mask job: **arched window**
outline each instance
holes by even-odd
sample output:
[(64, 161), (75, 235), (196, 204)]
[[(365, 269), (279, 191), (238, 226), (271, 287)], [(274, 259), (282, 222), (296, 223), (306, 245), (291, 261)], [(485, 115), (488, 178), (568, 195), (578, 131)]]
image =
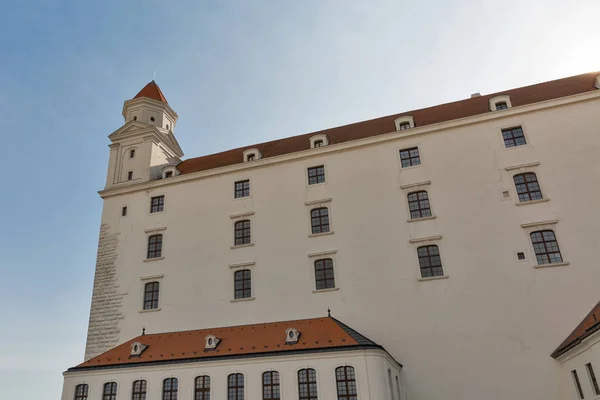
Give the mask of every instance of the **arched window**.
[(167, 378), (163, 380), (163, 389), (162, 400), (177, 400), (178, 396), (178, 379), (176, 378)]
[(408, 193), (408, 198), (410, 215), (411, 219), (423, 218), (432, 216), (428, 195), (427, 191), (419, 191), (415, 192)]
[(550, 230), (533, 231), (530, 235), (533, 247), (535, 252), (538, 265), (558, 263), (564, 262), (563, 261), (561, 254), (554, 232)]
[(158, 258), (162, 256), (162, 246), (163, 238), (162, 234), (150, 235), (148, 239), (147, 259)]
[(235, 272), (234, 276), (235, 284), (234, 299), (251, 298), (251, 271), (247, 269), (243, 269), (245, 270), (240, 270)]
[(276, 371), (268, 371), (263, 373), (263, 400), (269, 400), (280, 399), (280, 384), (279, 373)]
[(75, 387), (75, 389), (74, 400), (88, 400), (88, 396), (89, 386), (86, 384), (80, 384)]
[(244, 400), (244, 375), (240, 373), (230, 374), (228, 377), (228, 393), (227, 400)]
[(145, 310), (154, 309), (158, 309), (159, 293), (159, 282), (152, 282), (145, 284), (143, 309)]
[(311, 210), (311, 226), (313, 234), (320, 233), (329, 232), (330, 228), (328, 212), (328, 208), (322, 207)]
[(518, 174), (513, 177), (518, 196), (520, 202), (524, 202), (534, 200), (538, 200), (543, 198), (541, 190), (535, 173), (524, 173), (522, 174)]
[(251, 242), (251, 233), (250, 220), (243, 220), (241, 221), (237, 221), (234, 226), (235, 234), (234, 243), (237, 247), (239, 245), (250, 244)]
[(209, 376), (198, 376), (195, 380), (195, 395), (194, 400), (210, 400), (210, 389), (211, 381)]
[(108, 382), (104, 384), (103, 389), (103, 393), (102, 400), (116, 400), (117, 398), (117, 383), (115, 382)]
[(311, 368), (306, 369), (302, 369), (298, 371), (298, 380), (299, 396), (299, 400), (317, 400), (318, 398), (317, 390), (316, 371)]
[(316, 260), (314, 264), (315, 268), (315, 273), (316, 289), (319, 290), (335, 288), (335, 282), (333, 264), (333, 260), (329, 258), (325, 259)]
[(145, 380), (137, 380), (133, 382), (132, 387), (132, 395), (131, 399), (134, 400), (146, 400), (147, 392), (147, 381)]
[(437, 245), (429, 245), (427, 246), (422, 246), (417, 249), (421, 274), (423, 278), (439, 276), (444, 276), (443, 272), (440, 254), (439, 249)]
[(344, 366), (336, 368), (337, 397), (338, 400), (358, 400), (357, 393), (355, 374), (354, 368), (350, 366)]

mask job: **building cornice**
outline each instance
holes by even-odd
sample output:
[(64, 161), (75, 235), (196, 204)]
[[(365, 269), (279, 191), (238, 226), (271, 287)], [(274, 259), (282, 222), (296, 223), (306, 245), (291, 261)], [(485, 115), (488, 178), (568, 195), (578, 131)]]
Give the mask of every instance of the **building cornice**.
[(491, 112), (420, 127), (417, 127), (402, 131), (395, 131), (379, 135), (336, 144), (332, 144), (314, 149), (309, 149), (282, 155), (260, 159), (249, 163), (240, 163), (223, 167), (181, 175), (165, 180), (159, 180), (127, 185), (127, 187), (105, 189), (98, 192), (101, 197), (105, 198), (155, 188), (159, 186), (174, 185), (190, 181), (198, 180), (239, 171), (265, 167), (278, 164), (335, 153), (357, 148), (366, 147), (410, 137), (433, 133), (437, 133), (441, 131), (494, 120), (501, 119), (576, 103), (595, 100), (600, 98), (600, 91), (593, 91), (511, 108), (500, 112)]

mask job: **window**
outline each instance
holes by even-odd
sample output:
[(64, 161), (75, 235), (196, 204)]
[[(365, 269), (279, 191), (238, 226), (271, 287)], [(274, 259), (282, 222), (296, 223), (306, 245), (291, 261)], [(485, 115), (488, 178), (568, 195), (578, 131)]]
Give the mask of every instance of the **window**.
[(517, 252), (517, 256), (518, 260), (525, 260), (525, 256), (524, 252)]
[(428, 195), (427, 191), (418, 191), (416, 192), (412, 192), (408, 194), (408, 198), (410, 214), (410, 218), (413, 219), (428, 217), (432, 216)]
[(239, 181), (235, 182), (234, 187), (234, 197), (237, 198), (248, 197), (250, 194), (250, 181), (248, 180), (242, 180), (244, 181)]
[(108, 382), (104, 384), (103, 389), (103, 393), (102, 400), (116, 400), (117, 398), (117, 383), (115, 382)]
[(590, 380), (591, 385), (594, 391), (595, 396), (596, 395), (600, 395), (600, 388), (597, 380), (591, 363), (587, 363), (586, 366)]
[(129, 153), (129, 158), (134, 158), (135, 156), (135, 149), (131, 149)]
[(198, 376), (195, 380), (195, 396), (194, 400), (210, 400), (210, 386), (211, 384), (209, 376)]
[(308, 184), (310, 185), (317, 184), (325, 182), (325, 175), (324, 166), (322, 165), (320, 166), (312, 167), (308, 168)]
[(279, 373), (276, 371), (268, 371), (263, 374), (263, 400), (280, 399), (280, 384)]
[(522, 128), (521, 126), (502, 130), (502, 134), (505, 146), (507, 148), (519, 146), (527, 144)]
[(535, 173), (525, 173), (516, 175), (513, 178), (517, 192), (518, 196), (520, 202), (525, 202), (534, 200), (538, 200), (543, 198), (539, 184)]
[(166, 124), (166, 129), (168, 130), (170, 128), (169, 124)]
[(131, 399), (134, 400), (146, 400), (147, 390), (147, 381), (145, 380), (137, 380), (133, 382), (132, 389), (132, 395)]
[(251, 235), (250, 220), (243, 220), (241, 221), (237, 221), (234, 226), (235, 235), (234, 238), (234, 245), (236, 246), (243, 245), (251, 243)]
[(133, 116), (133, 120), (136, 121), (137, 121), (137, 116)]
[(389, 368), (388, 370), (388, 380), (390, 392), (391, 399), (394, 400), (395, 400), (394, 396), (392, 380), (391, 370)]
[(322, 147), (324, 144), (323, 140), (315, 140), (314, 143), (314, 148)]
[(584, 399), (584, 395), (580, 383), (577, 372), (576, 370), (572, 370), (571, 372), (574, 382), (574, 383), (580, 399)]
[(399, 130), (405, 130), (411, 128), (410, 122), (403, 122), (398, 125)]
[(149, 236), (148, 240), (147, 259), (159, 258), (162, 257), (162, 234), (153, 235)]
[(165, 173), (165, 178), (169, 178), (173, 176), (173, 172), (172, 171), (168, 171), (166, 172)]
[(235, 374), (230, 374), (228, 377), (228, 395), (227, 400), (244, 400), (244, 375), (240, 373)]
[(178, 379), (176, 378), (167, 378), (163, 380), (163, 391), (162, 400), (177, 400), (178, 396)]
[(152, 117), (150, 117), (150, 119), (153, 123), (155, 120), (155, 119), (152, 115)]
[(160, 212), (164, 211), (164, 195), (159, 196), (151, 197), (151, 202), (150, 213)]
[(302, 369), (298, 371), (299, 400), (318, 400), (317, 390), (316, 371), (311, 368), (307, 369)]
[(557, 263), (561, 263), (563, 261), (557, 241), (554, 232), (551, 230), (534, 231), (530, 234), (538, 265)]
[(401, 166), (405, 168), (422, 164), (421, 163), (420, 156), (418, 147), (414, 147), (408, 149), (400, 150)]
[(315, 261), (314, 265), (315, 267), (315, 271), (316, 289), (319, 290), (335, 288), (334, 272), (333, 267), (333, 263), (332, 259), (328, 258)]
[(123, 206), (122, 209), (121, 216), (123, 217), (127, 216), (127, 206)]
[(88, 394), (89, 386), (86, 384), (80, 384), (75, 387), (75, 391), (74, 400), (88, 400)]
[(328, 212), (328, 208), (322, 207), (311, 210), (311, 224), (312, 234), (325, 233), (330, 231), (330, 226)]
[(234, 298), (236, 299), (251, 298), (251, 271), (247, 269), (243, 269), (245, 270), (240, 270), (235, 272), (234, 278), (235, 284)]
[(508, 109), (508, 104), (505, 102), (497, 102), (495, 105), (496, 110), (501, 110)]
[(158, 309), (159, 293), (159, 286), (160, 286), (159, 282), (152, 282), (145, 284), (143, 309), (145, 310)]
[(354, 368), (350, 366), (344, 366), (336, 368), (337, 396), (338, 400), (358, 400), (357, 394), (355, 374)]
[(422, 279), (423, 278), (439, 276), (443, 276), (443, 272), (439, 250), (438, 245), (429, 245), (425, 246), (422, 246), (417, 249), (418, 256)]
[(128, 174), (128, 179), (130, 182), (133, 178), (133, 171), (129, 171)]
[(399, 400), (401, 400), (401, 396), (399, 380), (398, 376), (395, 377), (396, 382), (397, 396)]
[(256, 154), (249, 154), (247, 157), (247, 161), (254, 161), (256, 156), (254, 155)]

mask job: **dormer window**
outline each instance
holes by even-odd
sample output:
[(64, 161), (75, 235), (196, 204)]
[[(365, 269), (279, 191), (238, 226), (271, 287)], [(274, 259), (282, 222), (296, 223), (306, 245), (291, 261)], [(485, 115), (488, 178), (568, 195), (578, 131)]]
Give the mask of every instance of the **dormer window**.
[(135, 149), (131, 149), (129, 153), (129, 158), (134, 158), (135, 156)]
[(205, 337), (205, 350), (214, 350), (222, 340), (211, 334)]
[(311, 137), (310, 140), (311, 148), (316, 148), (325, 146), (329, 144), (329, 141), (327, 136), (323, 134), (319, 134)]
[(501, 96), (496, 96), (490, 99), (489, 102), (489, 107), (490, 111), (498, 111), (507, 109), (512, 107), (511, 101), (510, 100), (510, 96), (506, 95), (499, 95)]
[(170, 178), (178, 175), (178, 172), (175, 166), (173, 165), (166, 165), (161, 171), (161, 178), (166, 179), (166, 178)]
[(172, 171), (168, 171), (166, 172), (165, 173), (165, 178), (169, 178), (172, 177), (173, 173)]
[(415, 126), (414, 122), (414, 118), (411, 116), (403, 116), (398, 118), (393, 122), (395, 122), (395, 126), (397, 131), (406, 130), (414, 127)]
[(286, 344), (294, 344), (298, 342), (300, 336), (300, 332), (295, 328), (288, 328), (286, 331)]
[(247, 162), (254, 161), (259, 159), (262, 158), (262, 155), (258, 149), (249, 149), (244, 151), (243, 156), (244, 161)]
[(131, 344), (131, 349), (130, 356), (140, 356), (142, 353), (148, 346), (145, 345), (140, 342), (135, 342)]

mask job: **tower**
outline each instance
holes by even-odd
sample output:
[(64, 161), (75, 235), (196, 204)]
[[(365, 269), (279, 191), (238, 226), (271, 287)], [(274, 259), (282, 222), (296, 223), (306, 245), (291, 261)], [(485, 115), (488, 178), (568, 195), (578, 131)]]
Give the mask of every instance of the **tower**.
[(125, 124), (110, 135), (110, 156), (106, 184), (106, 188), (144, 182), (164, 177), (165, 173), (178, 174), (174, 166), (178, 164), (183, 153), (173, 133), (178, 117), (177, 113), (171, 108), (159, 87), (155, 82), (151, 80), (133, 99), (125, 101), (122, 113), (125, 120)]

